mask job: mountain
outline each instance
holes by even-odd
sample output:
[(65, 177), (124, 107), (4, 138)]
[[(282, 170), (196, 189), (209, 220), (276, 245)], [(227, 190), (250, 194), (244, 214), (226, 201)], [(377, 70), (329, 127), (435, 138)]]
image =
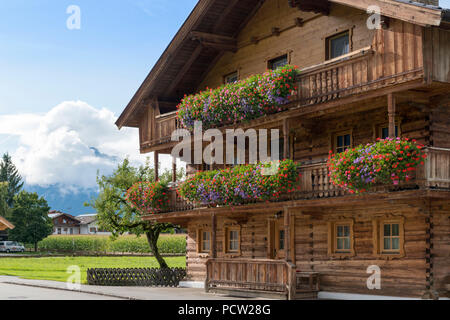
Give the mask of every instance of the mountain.
[(47, 201), (52, 210), (55, 210), (63, 212), (76, 216), (82, 214), (90, 213), (94, 211), (94, 209), (90, 207), (85, 207), (84, 203), (89, 201), (93, 198), (98, 196), (98, 191), (94, 189), (81, 191), (78, 190), (61, 192), (63, 189), (58, 185), (53, 185), (46, 187), (31, 185), (25, 185), (24, 190), (31, 192), (36, 192), (40, 196), (44, 197)]

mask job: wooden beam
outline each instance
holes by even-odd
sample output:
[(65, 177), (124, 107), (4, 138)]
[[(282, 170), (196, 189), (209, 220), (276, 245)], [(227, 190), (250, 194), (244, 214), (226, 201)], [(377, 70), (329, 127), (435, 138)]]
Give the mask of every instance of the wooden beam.
[(217, 34), (201, 32), (197, 31), (192, 31), (190, 35), (192, 40), (200, 40), (216, 42), (221, 43), (225, 42), (230, 43), (234, 43), (237, 41), (236, 38), (221, 35)]
[(291, 251), (290, 253), (291, 247), (290, 249), (291, 242), (291, 238), (293, 235), (291, 234), (290, 219), (290, 213), (288, 208), (284, 208), (284, 220), (285, 240), (284, 242), (285, 248), (284, 247), (285, 252), (285, 257), (286, 261), (291, 261)]
[(176, 182), (177, 180), (177, 166), (176, 159), (173, 159), (172, 170), (172, 182)]
[(154, 154), (154, 159), (155, 181), (159, 181), (159, 153), (155, 151)]
[(359, 1), (351, 0), (330, 0), (330, 2), (356, 8), (367, 12), (368, 6), (379, 6), (381, 15), (418, 25), (425, 26), (440, 26), (442, 19), (441, 15), (442, 13), (442, 9), (435, 9), (428, 7), (415, 5), (409, 3), (392, 0), (357, 0)]
[(190, 69), (201, 53), (203, 49), (202, 45), (198, 45), (197, 47), (189, 58), (189, 59), (179, 71), (177, 75), (173, 81), (171, 83), (167, 90), (170, 96), (171, 95), (182, 79), (186, 72)]
[(211, 232), (212, 241), (212, 245), (211, 249), (212, 253), (212, 257), (213, 259), (217, 258), (217, 219), (216, 214), (213, 213), (211, 216), (212, 234)]
[(201, 40), (200, 42), (203, 47), (212, 48), (219, 51), (222, 51), (227, 52), (225, 51), (236, 52), (237, 50), (237, 44), (235, 43), (225, 43), (227, 42), (220, 43), (216, 42), (208, 41)]
[(391, 93), (390, 92), (387, 96), (388, 100), (388, 107), (389, 127), (389, 138), (393, 138), (392, 139), (396, 138), (396, 124), (395, 120), (396, 116), (396, 105), (395, 96)]
[(289, 121), (286, 117), (283, 121), (283, 128), (284, 146), (284, 158), (286, 159), (290, 159), (290, 133)]

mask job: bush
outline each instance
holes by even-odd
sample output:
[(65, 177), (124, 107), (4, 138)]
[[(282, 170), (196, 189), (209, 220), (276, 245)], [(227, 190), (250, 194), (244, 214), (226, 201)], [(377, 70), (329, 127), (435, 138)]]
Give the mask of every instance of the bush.
[(268, 200), (272, 198), (278, 198), (281, 194), (293, 192), (298, 188), (297, 185), (300, 177), (297, 171), (298, 165), (291, 160), (280, 161), (277, 171), (270, 175), (265, 175), (265, 171), (270, 169), (271, 164), (244, 165), (222, 170), (200, 172), (188, 179), (180, 186), (179, 191), (180, 195), (186, 200), (193, 202), (211, 206), (222, 205), (238, 205), (250, 201), (261, 201)]
[[(145, 237), (126, 236), (120, 237), (114, 241), (106, 236), (51, 236), (38, 243), (39, 250), (44, 252), (65, 253), (151, 253), (149, 245)], [(162, 235), (158, 241), (158, 247), (161, 254), (181, 254), (186, 253), (186, 239), (184, 235), (176, 236), (168, 236)]]
[(287, 65), (279, 68), (275, 71), (271, 70), (262, 75), (254, 75), (242, 81), (222, 86), (216, 89), (208, 89), (195, 95), (185, 96), (181, 103), (177, 106), (178, 110), (177, 115), (184, 127), (193, 130), (195, 121), (201, 121), (204, 129), (221, 126), (228, 124), (251, 120), (269, 114), (279, 112), (283, 110), (283, 106), (289, 103), (289, 98), (294, 90), (296, 90), (296, 76), (298, 71), (295, 67)]
[(361, 193), (367, 191), (376, 184), (391, 184), (398, 185), (400, 181), (407, 181), (411, 178), (410, 174), (414, 171), (419, 164), (423, 164), (426, 158), (426, 154), (422, 150), (423, 146), (416, 144), (415, 140), (411, 141), (407, 139), (388, 139), (383, 140), (379, 139), (376, 143), (362, 145), (339, 154), (330, 154), (328, 162), (329, 175), (333, 184), (348, 190), (352, 193)]

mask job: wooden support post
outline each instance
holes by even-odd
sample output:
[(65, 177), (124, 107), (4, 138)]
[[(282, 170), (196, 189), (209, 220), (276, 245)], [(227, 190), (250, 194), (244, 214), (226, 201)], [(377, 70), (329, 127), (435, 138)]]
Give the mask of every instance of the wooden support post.
[[(290, 131), (288, 119), (287, 118), (283, 120), (283, 128), (284, 146), (284, 157), (285, 159), (289, 159), (290, 157), (290, 150), (289, 133)], [(281, 158), (280, 160), (282, 160)]]
[(213, 259), (217, 258), (217, 235), (216, 237), (217, 231), (217, 218), (215, 213), (212, 213), (212, 223), (211, 221), (212, 229), (211, 235), (212, 239), (212, 245), (211, 249), (212, 253), (212, 257)]
[(159, 153), (155, 151), (154, 154), (154, 160), (155, 176), (155, 181), (159, 181)]
[(389, 95), (388, 93), (388, 107), (389, 127), (389, 138), (396, 138), (396, 125), (395, 121), (396, 113), (396, 101), (394, 96), (391, 92)]
[(177, 182), (177, 168), (176, 159), (173, 159), (172, 172), (172, 182)]
[(291, 261), (291, 256), (290, 252), (291, 248), (290, 249), (291, 241), (291, 236), (290, 217), (290, 213), (288, 208), (284, 208), (284, 221), (285, 239), (284, 243), (285, 249), (284, 247), (285, 253), (285, 257), (286, 261)]

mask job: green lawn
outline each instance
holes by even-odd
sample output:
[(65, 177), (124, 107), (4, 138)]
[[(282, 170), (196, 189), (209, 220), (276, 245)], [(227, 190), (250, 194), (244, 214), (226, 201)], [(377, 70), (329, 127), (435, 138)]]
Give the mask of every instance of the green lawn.
[[(66, 271), (69, 266), (77, 265), (81, 268), (82, 283), (86, 283), (86, 272), (88, 268), (151, 268), (159, 266), (155, 258), (151, 257), (60, 257), (53, 257), (49, 258), (0, 258), (0, 275), (7, 276), (17, 276), (26, 279), (51, 280), (65, 282), (70, 275)], [(167, 257), (166, 260), (170, 267), (186, 267), (186, 262), (185, 257)]]

